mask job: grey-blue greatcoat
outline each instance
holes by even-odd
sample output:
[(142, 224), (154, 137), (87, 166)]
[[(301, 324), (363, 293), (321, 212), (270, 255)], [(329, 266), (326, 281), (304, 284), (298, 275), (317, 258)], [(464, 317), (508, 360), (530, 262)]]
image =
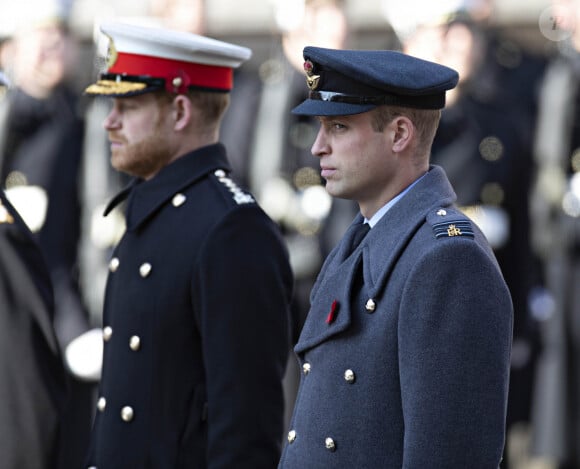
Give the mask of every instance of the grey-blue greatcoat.
[(276, 227), (249, 195), (243, 191), (227, 176), (228, 164), (223, 145), (217, 144), (199, 149), (176, 160), (151, 179), (132, 186), (127, 197), (127, 231), (113, 253), (106, 293), (103, 322), (105, 337), (103, 371), (88, 463), (100, 469), (274, 468), (279, 460), (283, 429), (283, 401), (282, 380), (290, 346), (288, 308), (291, 294), (292, 278), (285, 247)]
[[(513, 312), (510, 296), (492, 252), (480, 231), (452, 205), (455, 195), (443, 171), (435, 165), (372, 229), (352, 255), (346, 255), (352, 226), (326, 260), (311, 294), (311, 308), (295, 350), (303, 373), (287, 443), (279, 465), (281, 469), (322, 469), (327, 468), (492, 469), (498, 467), (503, 450)], [(352, 225), (362, 222), (360, 215)]]

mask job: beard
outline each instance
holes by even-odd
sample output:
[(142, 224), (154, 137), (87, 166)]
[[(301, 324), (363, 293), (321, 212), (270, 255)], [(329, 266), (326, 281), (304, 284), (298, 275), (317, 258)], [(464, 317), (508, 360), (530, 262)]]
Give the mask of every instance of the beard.
[(154, 130), (143, 139), (141, 141), (129, 144), (123, 139), (123, 147), (113, 149), (111, 156), (111, 164), (117, 170), (133, 176), (145, 179), (150, 179), (171, 160), (172, 156), (168, 144), (166, 135), (162, 135), (159, 124)]

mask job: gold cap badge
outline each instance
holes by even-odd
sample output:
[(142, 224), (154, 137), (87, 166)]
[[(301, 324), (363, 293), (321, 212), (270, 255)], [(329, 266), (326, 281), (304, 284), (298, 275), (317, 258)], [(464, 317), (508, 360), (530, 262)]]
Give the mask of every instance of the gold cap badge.
[(320, 75), (314, 75), (314, 64), (310, 60), (304, 61), (304, 69), (306, 73), (306, 77), (307, 85), (310, 90), (315, 90), (318, 86), (320, 79)]
[(108, 35), (105, 35), (109, 38), (108, 47), (106, 61), (107, 69), (111, 68), (116, 62), (118, 57), (118, 53), (115, 46), (114, 41), (112, 37)]

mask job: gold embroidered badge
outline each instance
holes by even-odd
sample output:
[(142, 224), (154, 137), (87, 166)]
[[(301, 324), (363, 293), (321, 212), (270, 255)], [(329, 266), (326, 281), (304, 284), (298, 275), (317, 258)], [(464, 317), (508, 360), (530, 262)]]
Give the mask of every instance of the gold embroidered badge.
[(304, 64), (304, 69), (306, 73), (306, 77), (307, 85), (310, 90), (315, 90), (318, 86), (320, 79), (320, 75), (314, 75), (314, 64), (310, 60), (306, 60)]
[(109, 40), (106, 61), (107, 59), (107, 69), (109, 69), (116, 63), (118, 56), (118, 54), (112, 37), (108, 35), (107, 36)]
[(448, 226), (447, 232), (448, 236), (452, 237), (454, 236), (458, 236), (462, 234), (461, 230), (458, 228), (453, 224), (452, 224)]

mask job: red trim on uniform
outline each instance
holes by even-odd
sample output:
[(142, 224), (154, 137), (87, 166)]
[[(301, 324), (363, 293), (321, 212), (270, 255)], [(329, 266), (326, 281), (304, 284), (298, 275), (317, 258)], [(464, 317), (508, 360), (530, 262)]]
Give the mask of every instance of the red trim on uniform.
[[(123, 53), (119, 52), (116, 61), (107, 73), (134, 75), (146, 75), (155, 78), (164, 78), (166, 82), (166, 89), (171, 92), (184, 92), (188, 86), (195, 86), (225, 90), (231, 90), (233, 86), (233, 69), (228, 67), (208, 65), (136, 54)], [(178, 77), (182, 79), (182, 85), (174, 88), (173, 79)]]

